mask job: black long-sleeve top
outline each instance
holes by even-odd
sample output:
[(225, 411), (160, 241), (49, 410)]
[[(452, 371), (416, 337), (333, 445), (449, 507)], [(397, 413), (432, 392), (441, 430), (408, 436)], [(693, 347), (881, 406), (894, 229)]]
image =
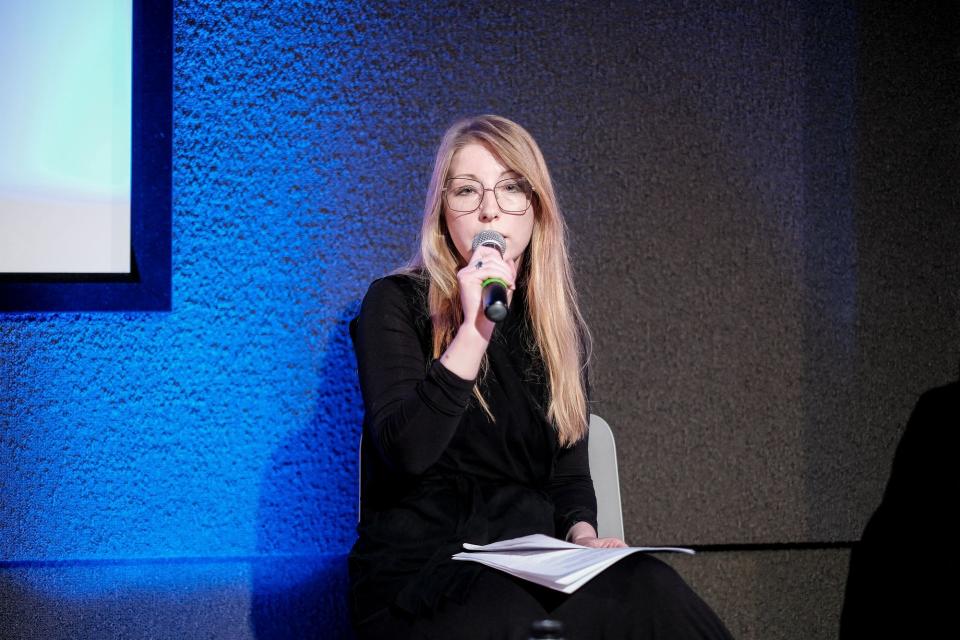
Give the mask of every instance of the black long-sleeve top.
[(481, 566), (449, 559), (466, 542), (482, 544), (538, 532), (563, 538), (572, 524), (584, 520), (596, 526), (596, 500), (589, 470), (586, 439), (563, 449), (544, 413), (548, 398), (543, 366), (529, 331), (522, 285), (515, 292), (508, 317), (496, 330), (487, 351), (489, 366), (479, 385), (495, 419), (491, 422), (472, 395), (474, 380), (462, 380), (432, 356), (432, 333), (426, 303), (427, 281), (423, 276), (392, 275), (373, 282), (351, 327), (365, 409), (362, 452), (361, 513), (357, 539), (349, 558), (353, 615), (356, 623), (392, 603), (412, 613), (433, 608), (441, 594), (463, 602)]

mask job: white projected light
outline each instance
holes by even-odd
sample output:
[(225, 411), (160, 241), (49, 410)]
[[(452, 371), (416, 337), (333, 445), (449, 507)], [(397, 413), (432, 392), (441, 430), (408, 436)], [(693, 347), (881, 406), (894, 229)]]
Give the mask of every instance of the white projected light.
[(0, 1), (0, 217), (0, 273), (126, 273), (130, 272), (131, 18), (131, 1), (32, 0), (23, 2)]

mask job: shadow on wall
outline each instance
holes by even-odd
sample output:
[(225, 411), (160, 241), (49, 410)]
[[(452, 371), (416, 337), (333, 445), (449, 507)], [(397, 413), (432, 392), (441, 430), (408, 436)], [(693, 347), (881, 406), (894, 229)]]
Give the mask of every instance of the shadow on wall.
[(356, 373), (356, 364), (347, 327), (359, 307), (359, 300), (341, 310), (326, 337), (318, 370), (316, 409), (307, 429), (291, 435), (276, 448), (262, 478), (258, 517), (257, 553), (265, 559), (254, 566), (252, 573), (251, 625), (257, 640), (303, 637), (351, 637), (347, 604), (347, 553), (355, 538), (358, 446), (363, 412)]
[(250, 612), (253, 637), (259, 640), (287, 640), (293, 638), (353, 638), (346, 606), (348, 580), (346, 554), (327, 555), (258, 562), (252, 573), (253, 591)]

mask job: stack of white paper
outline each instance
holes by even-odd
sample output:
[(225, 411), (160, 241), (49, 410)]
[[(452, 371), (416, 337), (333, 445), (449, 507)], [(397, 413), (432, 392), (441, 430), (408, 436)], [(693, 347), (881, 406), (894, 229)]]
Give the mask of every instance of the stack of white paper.
[(591, 548), (567, 542), (541, 534), (534, 534), (514, 539), (501, 541), (482, 546), (468, 543), (462, 545), (470, 552), (461, 552), (451, 556), (456, 560), (474, 561), (546, 587), (570, 594), (611, 565), (630, 554), (638, 552), (655, 552), (666, 551), (693, 554), (694, 550), (675, 547), (632, 547), (605, 549)]

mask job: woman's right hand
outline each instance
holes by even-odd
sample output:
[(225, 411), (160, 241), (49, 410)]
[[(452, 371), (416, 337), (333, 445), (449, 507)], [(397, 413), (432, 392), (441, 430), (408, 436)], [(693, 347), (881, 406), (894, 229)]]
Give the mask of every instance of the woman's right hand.
[(460, 378), (467, 380), (473, 380), (477, 377), (482, 360), (491, 338), (496, 324), (485, 317), (482, 306), (482, 283), (488, 278), (494, 277), (502, 279), (508, 286), (508, 302), (512, 298), (517, 268), (515, 259), (505, 261), (495, 248), (480, 246), (473, 252), (466, 266), (457, 273), (464, 320), (450, 344), (439, 359), (445, 367)]
[(482, 283), (489, 278), (499, 278), (508, 284), (508, 300), (512, 297), (512, 293), (515, 289), (515, 281), (517, 268), (515, 259), (504, 260), (497, 249), (487, 246), (479, 246), (472, 254), (466, 266), (457, 273), (464, 321), (460, 330), (475, 331), (488, 343), (496, 324), (485, 317), (482, 306)]

